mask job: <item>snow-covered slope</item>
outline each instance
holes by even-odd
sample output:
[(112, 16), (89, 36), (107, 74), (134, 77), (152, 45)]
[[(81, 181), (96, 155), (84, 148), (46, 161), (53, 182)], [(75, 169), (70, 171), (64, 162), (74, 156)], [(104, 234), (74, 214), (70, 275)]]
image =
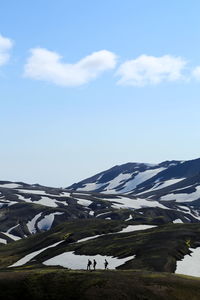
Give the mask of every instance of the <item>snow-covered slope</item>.
[[(162, 183), (162, 180), (165, 176), (165, 171), (180, 165), (183, 162), (179, 161), (173, 161), (171, 162), (165, 162), (156, 165), (141, 163), (129, 163), (117, 166), (105, 171), (98, 174), (94, 176), (68, 187), (70, 189), (80, 191), (86, 191), (110, 193), (128, 193), (133, 192), (140, 188), (141, 190), (145, 183), (152, 182), (152, 188), (155, 184), (157, 186)], [(179, 176), (179, 180), (184, 179), (184, 176)], [(161, 183), (159, 182), (161, 179)]]
[(67, 188), (74, 191), (101, 192), (105, 194), (126, 194), (136, 195), (139, 197), (157, 200), (166, 201), (188, 202), (200, 199), (200, 159), (194, 159), (196, 160), (184, 161), (167, 161), (159, 164), (129, 163), (114, 167), (73, 185)]
[[(150, 197), (152, 196), (147, 197), (142, 194), (135, 195), (126, 193), (117, 194), (116, 192), (112, 194), (82, 191), (76, 191), (57, 188), (46, 187), (38, 185), (30, 185), (23, 183), (8, 182), (0, 181), (0, 244), (7, 243), (40, 232), (46, 231), (59, 224), (68, 220), (79, 219), (90, 219), (92, 218), (114, 220), (133, 220), (137, 222), (157, 224), (163, 224), (180, 220), (184, 223), (200, 222), (200, 211), (198, 205), (194, 206), (185, 204), (172, 201), (166, 201), (165, 196), (161, 195), (162, 201)], [(158, 167), (146, 165), (142, 167), (147, 170), (142, 172), (136, 177), (135, 182), (127, 182), (122, 189), (126, 189), (130, 185), (136, 185), (136, 180), (141, 183), (141, 174), (145, 172), (145, 179), (155, 176), (158, 172), (163, 172), (160, 170), (167, 167), (163, 165)], [(168, 196), (172, 198), (174, 194), (172, 193)], [(193, 198), (196, 194), (195, 192)]]

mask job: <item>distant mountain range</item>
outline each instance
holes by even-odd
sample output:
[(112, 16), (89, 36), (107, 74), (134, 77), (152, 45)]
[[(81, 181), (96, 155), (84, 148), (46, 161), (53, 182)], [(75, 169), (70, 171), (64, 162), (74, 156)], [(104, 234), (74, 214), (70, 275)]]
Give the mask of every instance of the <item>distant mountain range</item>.
[(42, 186), (37, 184), (31, 185), (21, 182), (0, 181), (0, 243), (5, 243), (40, 232), (46, 231), (59, 224), (68, 220), (83, 219), (93, 219), (91, 218), (118, 220), (134, 220), (135, 223), (146, 224), (189, 223), (200, 222), (200, 159), (186, 161), (166, 161), (156, 165), (141, 163), (129, 163), (114, 167), (75, 184), (65, 189), (48, 187)]
[(162, 201), (191, 202), (200, 200), (200, 159), (194, 159), (196, 160), (182, 161), (166, 161), (159, 164), (129, 163), (117, 166), (97, 174), (78, 183), (76, 183), (68, 187), (69, 190), (77, 191), (98, 192), (108, 194), (118, 194), (129, 195)]

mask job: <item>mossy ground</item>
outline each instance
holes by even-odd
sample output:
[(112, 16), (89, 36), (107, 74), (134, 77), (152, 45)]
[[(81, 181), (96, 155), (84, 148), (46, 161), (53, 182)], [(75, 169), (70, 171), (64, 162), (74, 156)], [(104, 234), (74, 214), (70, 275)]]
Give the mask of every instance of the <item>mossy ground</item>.
[(36, 300), (51, 299), (62, 300), (66, 299), (73, 300), (79, 299), (84, 300), (97, 300), (101, 299), (108, 300), (119, 300), (123, 299), (130, 300), (187, 300), (200, 300), (200, 279), (191, 277), (181, 276), (165, 273), (155, 273), (144, 271), (136, 271), (132, 270), (122, 271), (98, 271), (94, 272), (80, 271), (71, 271), (55, 268), (43, 268), (37, 269), (9, 271), (4, 271), (0, 272), (0, 298), (6, 300), (14, 300), (23, 299)]

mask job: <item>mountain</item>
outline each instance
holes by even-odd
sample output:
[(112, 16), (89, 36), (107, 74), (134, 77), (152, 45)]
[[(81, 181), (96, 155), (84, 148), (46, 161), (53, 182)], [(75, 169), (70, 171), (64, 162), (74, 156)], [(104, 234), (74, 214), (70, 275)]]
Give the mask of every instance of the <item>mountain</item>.
[(124, 221), (133, 220), (137, 224), (156, 224), (154, 225), (173, 223), (193, 223), (200, 222), (200, 210), (198, 205), (198, 201), (178, 203), (174, 201), (159, 201), (147, 196), (130, 194), (121, 194), (113, 193), (113, 194), (93, 192), (75, 191), (67, 189), (55, 188), (38, 185), (30, 185), (25, 183), (19, 182), (0, 181), (0, 242), (5, 244), (34, 234), (46, 231), (67, 220), (92, 219), (122, 220)]
[[(114, 286), (116, 278), (123, 283), (123, 288), (127, 290), (128, 299), (150, 299), (160, 299), (161, 293), (164, 299), (168, 299), (168, 293), (178, 299), (187, 299), (190, 294), (199, 299), (199, 292), (194, 291), (199, 282), (192, 279), (184, 278), (177, 275), (169, 275), (169, 273), (181, 273), (191, 275), (200, 276), (200, 272), (197, 267), (200, 255), (200, 159), (188, 161), (167, 161), (156, 165), (146, 164), (130, 163), (115, 167), (66, 188), (56, 188), (22, 182), (0, 181), (0, 289), (10, 295), (10, 299), (15, 299), (13, 294), (20, 294), (22, 290), (30, 294), (30, 299), (37, 299), (41, 291), (37, 292), (37, 287), (52, 289), (45, 284), (50, 280), (56, 284), (56, 294), (48, 291), (49, 298), (55, 299), (59, 291), (69, 293), (69, 299), (75, 299), (76, 292), (72, 291), (71, 286), (76, 287), (76, 280), (80, 280), (78, 286), (85, 291), (86, 284), (94, 287), (90, 299), (95, 299), (102, 286), (107, 288), (107, 283)], [(93, 272), (92, 282), (89, 272), (83, 272), (86, 268), (88, 259), (96, 259), (98, 272)], [(135, 281), (136, 287), (129, 293), (131, 287), (124, 282), (134, 277), (136, 273), (139, 279)], [(103, 275), (104, 263), (106, 258), (109, 264), (109, 269), (117, 269), (117, 272), (108, 271), (107, 275)], [(181, 292), (182, 287), (178, 285), (185, 284), (185, 293)], [(9, 288), (9, 284), (13, 286), (15, 293)], [(44, 282), (39, 285), (38, 277)], [(108, 299), (112, 299), (111, 294), (108, 293)], [(169, 281), (173, 286), (168, 289)], [(77, 299), (83, 299), (78, 293)], [(35, 292), (36, 298), (31, 298)], [(91, 292), (88, 288), (87, 294)]]
[[(171, 273), (176, 272), (179, 261), (192, 252), (192, 249), (200, 247), (200, 211), (198, 199), (180, 202), (176, 201), (155, 199), (150, 193), (149, 189), (139, 194), (137, 185), (134, 191), (122, 193), (104, 193), (96, 191), (87, 191), (47, 187), (36, 184), (31, 185), (21, 182), (0, 181), (0, 268), (25, 270), (26, 269), (50, 268), (58, 266), (70, 269), (84, 269), (88, 259), (96, 259), (98, 263), (98, 268), (103, 270), (105, 257), (109, 262), (110, 269), (128, 270), (132, 269)], [(177, 168), (175, 179), (182, 176), (183, 171), (192, 175), (174, 184), (177, 193), (181, 182), (190, 181), (190, 185), (198, 187), (198, 175), (194, 169), (189, 162), (190, 170), (184, 166), (185, 162), (166, 162), (158, 167), (142, 164), (140, 173), (150, 172), (166, 167), (159, 172), (160, 176), (165, 172), (162, 178), (167, 178), (166, 171), (169, 177), (165, 181), (170, 180), (171, 168)], [(167, 185), (157, 192), (166, 191)], [(155, 182), (153, 178), (148, 178), (148, 181)], [(145, 186), (146, 182), (140, 182)], [(102, 176), (106, 177), (106, 173)]]
[(153, 199), (159, 201), (171, 201), (173, 200), (177, 202), (191, 202), (194, 206), (199, 205), (200, 193), (200, 159), (194, 159), (196, 160), (182, 161), (166, 161), (159, 164), (129, 163), (117, 166), (97, 174), (78, 183), (76, 183), (68, 187), (69, 190), (75, 191), (100, 192), (106, 194), (115, 194), (132, 195), (149, 199)]

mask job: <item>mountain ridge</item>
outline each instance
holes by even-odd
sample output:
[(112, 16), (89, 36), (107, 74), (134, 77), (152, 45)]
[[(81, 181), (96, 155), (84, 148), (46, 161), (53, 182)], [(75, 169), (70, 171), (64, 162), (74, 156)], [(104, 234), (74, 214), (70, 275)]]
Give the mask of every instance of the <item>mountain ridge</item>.
[[(153, 190), (155, 193), (154, 197), (157, 201), (158, 199), (156, 190), (161, 190), (167, 187), (169, 187), (182, 181), (183, 185), (179, 184), (178, 187), (185, 188), (187, 183), (186, 179), (190, 181), (200, 175), (200, 158), (186, 161), (171, 160), (173, 161), (165, 161), (158, 164), (136, 163), (129, 163), (118, 165), (94, 175), (70, 186), (66, 188), (75, 191), (82, 191), (93, 192), (127, 194), (138, 195), (145, 194)], [(194, 186), (198, 181), (193, 183)]]

